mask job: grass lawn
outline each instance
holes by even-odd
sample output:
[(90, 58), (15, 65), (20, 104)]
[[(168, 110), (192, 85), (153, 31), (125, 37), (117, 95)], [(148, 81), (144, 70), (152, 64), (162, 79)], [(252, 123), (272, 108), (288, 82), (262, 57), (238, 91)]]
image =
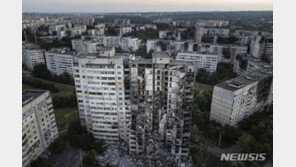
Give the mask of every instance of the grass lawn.
[[(61, 130), (64, 130), (66, 127), (66, 125), (73, 121), (78, 119), (77, 111), (77, 107), (72, 107), (74, 108), (54, 108), (55, 117), (57, 122), (62, 123), (63, 123), (63, 126)], [(56, 93), (50, 92), (52, 98), (55, 98), (55, 95), (59, 95), (64, 94), (62, 95), (69, 94), (73, 94), (74, 90), (75, 90), (74, 86), (62, 84), (54, 82), (36, 78), (27, 76), (26, 77), (32, 80), (40, 80), (44, 82), (52, 83), (56, 86), (59, 91), (59, 92)], [(40, 90), (41, 88), (32, 87), (31, 85), (25, 84), (23, 82), (22, 87), (22, 91), (30, 89), (33, 90)]]
[(55, 117), (57, 122), (62, 123), (63, 123), (64, 126), (63, 126), (61, 130), (64, 130), (69, 123), (78, 119), (77, 110), (77, 108), (57, 108), (59, 109), (54, 109)]
[[(32, 80), (38, 80), (49, 83), (53, 83), (56, 86), (59, 91), (60, 92), (55, 93), (51, 92), (50, 93), (52, 97), (57, 94), (68, 94), (68, 93), (72, 94), (74, 92), (75, 88), (74, 86), (62, 84), (55, 82), (50, 81), (41, 79), (28, 76), (24, 76)], [(30, 89), (33, 90), (41, 90), (39, 89), (43, 90), (41, 88), (37, 88), (27, 84), (23, 83), (22, 84), (22, 91)]]
[[(74, 91), (75, 87), (71, 85), (68, 85), (55, 82), (50, 81), (37, 78), (29, 76), (25, 76), (25, 77), (30, 79), (33, 80), (39, 80), (45, 82), (54, 84), (58, 89), (61, 92), (66, 93)], [(24, 86), (25, 85), (27, 84), (23, 84), (23, 89), (23, 90), (28, 89), (37, 89), (39, 88), (34, 88), (30, 86), (31, 85), (26, 85), (31, 87), (29, 87)]]
[(34, 90), (37, 89), (29, 85), (23, 83), (22, 86), (22, 91), (32, 89), (30, 90)]
[(197, 82), (195, 82), (195, 92), (198, 92), (198, 94), (202, 94), (204, 92), (212, 92), (213, 90), (213, 86), (212, 85), (208, 85)]

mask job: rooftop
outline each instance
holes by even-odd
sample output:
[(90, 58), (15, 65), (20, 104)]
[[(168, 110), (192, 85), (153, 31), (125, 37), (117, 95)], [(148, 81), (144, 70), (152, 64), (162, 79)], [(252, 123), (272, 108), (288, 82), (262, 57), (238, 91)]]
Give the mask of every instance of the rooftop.
[(46, 52), (51, 53), (62, 54), (69, 55), (75, 55), (78, 53), (76, 51), (72, 51), (68, 48), (54, 48), (49, 51)]
[(25, 90), (27, 91), (23, 91), (22, 94), (22, 106), (26, 105), (27, 104), (40, 96), (46, 92), (46, 90)]
[(262, 70), (258, 70), (251, 73), (247, 76), (240, 76), (224, 82), (217, 85), (215, 86), (232, 91), (236, 91), (237, 90), (260, 80), (267, 77), (272, 75), (272, 71), (266, 70), (268, 69), (264, 69)]
[(33, 50), (37, 50), (41, 49), (40, 46), (35, 44), (36, 43), (26, 42), (22, 42), (22, 46), (26, 48), (26, 49)]

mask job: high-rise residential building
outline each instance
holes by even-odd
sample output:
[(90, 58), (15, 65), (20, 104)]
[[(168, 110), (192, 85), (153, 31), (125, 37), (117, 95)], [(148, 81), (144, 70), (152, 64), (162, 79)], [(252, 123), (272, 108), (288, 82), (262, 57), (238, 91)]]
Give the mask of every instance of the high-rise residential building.
[(202, 38), (204, 34), (204, 30), (205, 32), (204, 28), (198, 25), (195, 25), (194, 34), (194, 41), (197, 43), (202, 43)]
[(47, 69), (54, 75), (58, 75), (58, 76), (64, 73), (68, 73), (71, 76), (73, 76), (73, 70), (72, 66), (73, 62), (73, 56), (74, 56), (78, 53), (74, 51), (70, 51), (69, 48), (55, 48), (53, 49), (45, 52), (45, 54)]
[(165, 142), (169, 147), (169, 151), (180, 161), (187, 158), (189, 154), (189, 145), (191, 116), (193, 103), (193, 99), (195, 71), (195, 67), (193, 62), (189, 62), (176, 60), (172, 60), (167, 52), (154, 52), (152, 59), (133, 60), (130, 64), (130, 93), (131, 113), (132, 115), (129, 139), (129, 152), (134, 154), (145, 153), (150, 153), (155, 151), (158, 142)]
[(122, 18), (124, 19), (116, 18), (118, 19), (114, 19), (114, 25), (120, 27), (128, 27), (130, 24), (130, 19)]
[(35, 65), (39, 64), (43, 64), (45, 63), (44, 58), (44, 51), (39, 47), (41, 46), (35, 45), (37, 44), (27, 42), (23, 42), (22, 45), (22, 64), (28, 68), (28, 69), (33, 70)]
[(232, 125), (237, 125), (238, 122), (249, 116), (255, 112), (262, 111), (265, 106), (272, 103), (272, 92), (273, 82), (272, 71), (265, 69), (261, 69), (263, 70), (258, 70), (251, 73), (246, 76), (240, 76), (236, 78), (227, 81), (214, 86), (212, 98), (211, 110), (210, 115), (210, 119), (220, 123), (223, 125), (227, 124)]
[(215, 54), (211, 54), (194, 52), (179, 52), (177, 55), (176, 59), (179, 60), (189, 62), (195, 62), (196, 68), (196, 72), (200, 69), (204, 68), (205, 69), (209, 72), (211, 73), (216, 71), (217, 65), (219, 61), (219, 55)]
[(251, 40), (250, 47), (250, 53), (251, 55), (260, 59), (262, 59), (271, 64), (273, 64), (273, 38), (269, 36), (263, 36), (259, 35), (255, 37)]
[(260, 59), (253, 56), (249, 54), (237, 54), (233, 64), (233, 71), (239, 75), (242, 76), (246, 76), (254, 71), (261, 69), (272, 69), (272, 65), (269, 64), (265, 62)]
[(169, 151), (180, 161), (187, 158), (189, 154), (189, 145), (191, 116), (193, 103), (194, 81), (196, 68), (193, 62), (189, 62), (171, 59), (169, 53), (165, 52), (155, 52), (152, 59), (143, 59), (135, 60), (129, 56), (124, 54), (112, 56), (106, 56), (90, 54), (82, 54), (74, 57), (73, 68), (79, 112), (80, 121), (82, 126), (96, 138), (105, 140), (107, 142), (115, 142), (123, 140), (129, 143), (129, 153), (150, 153), (154, 151), (158, 141), (169, 145)]
[(27, 167), (33, 159), (34, 160), (45, 151), (48, 147), (58, 136), (58, 131), (55, 118), (51, 97), (49, 91), (37, 90), (27, 90), (22, 93), (22, 166)]
[(94, 138), (104, 140), (107, 142), (114, 142), (120, 140), (118, 139), (128, 140), (128, 126), (130, 122), (131, 116), (129, 109), (128, 102), (126, 101), (124, 76), (125, 77), (125, 67), (131, 57), (123, 55), (110, 56), (106, 56), (91, 54), (82, 54), (74, 57), (73, 68), (78, 105), (80, 121), (82, 126), (86, 128), (88, 132), (92, 134)]

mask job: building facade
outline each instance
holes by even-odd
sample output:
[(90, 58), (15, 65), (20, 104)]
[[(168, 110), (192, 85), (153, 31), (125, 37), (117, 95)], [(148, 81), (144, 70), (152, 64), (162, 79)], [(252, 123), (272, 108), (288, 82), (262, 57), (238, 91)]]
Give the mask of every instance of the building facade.
[(211, 73), (216, 71), (217, 65), (219, 61), (219, 55), (215, 54), (208, 54), (193, 52), (180, 52), (179, 54), (178, 52), (176, 59), (178, 60), (190, 62), (195, 62), (196, 68), (196, 72), (200, 69), (204, 68), (205, 69), (209, 72)]
[(170, 152), (176, 156), (177, 162), (188, 158), (189, 152), (189, 145), (191, 117), (193, 101), (194, 78), (195, 68), (192, 62), (172, 60), (167, 52), (155, 52), (152, 59), (144, 59), (132, 61), (130, 65), (130, 98), (132, 118), (131, 123), (129, 141), (129, 149), (130, 153), (138, 154), (141, 153), (153, 153), (155, 150), (158, 142), (163, 142), (167, 144)]
[(25, 42), (23, 42), (22, 45), (22, 64), (30, 70), (33, 70), (35, 65), (39, 64), (43, 64), (45, 63), (44, 56), (44, 51), (37, 45), (33, 43)]
[(236, 78), (227, 81), (214, 86), (212, 98), (211, 110), (210, 115), (210, 119), (220, 123), (223, 125), (228, 124), (234, 126), (240, 121), (249, 116), (255, 112), (263, 110), (265, 106), (272, 103), (272, 89), (273, 85), (272, 76), (272, 72), (265, 70), (259, 70), (251, 73), (247, 76), (240, 76)]
[(49, 91), (35, 90), (29, 90), (22, 93), (22, 166), (27, 167), (33, 159), (34, 160), (44, 152), (48, 147), (58, 136), (58, 131), (55, 119), (51, 97)]
[(100, 43), (92, 40), (88, 40), (76, 39), (72, 39), (71, 41), (73, 50), (78, 51), (76, 52), (87, 53), (96, 53), (98, 48), (100, 45)]
[(60, 75), (64, 73), (68, 73), (72, 78), (73, 76), (73, 70), (72, 66), (73, 62), (73, 55), (74, 57), (77, 53), (73, 51), (70, 51), (69, 48), (56, 48), (45, 52), (46, 64), (47, 68), (50, 72), (51, 74), (59, 76)]
[(128, 135), (128, 125), (130, 121), (130, 113), (125, 99), (124, 76), (124, 64), (128, 57), (122, 56), (109, 56), (111, 57), (92, 55), (81, 55), (74, 57), (73, 67), (75, 84), (77, 97), (80, 121), (82, 126), (86, 128), (88, 132), (92, 134), (94, 138), (104, 140), (107, 142), (115, 142), (122, 139), (127, 141)]

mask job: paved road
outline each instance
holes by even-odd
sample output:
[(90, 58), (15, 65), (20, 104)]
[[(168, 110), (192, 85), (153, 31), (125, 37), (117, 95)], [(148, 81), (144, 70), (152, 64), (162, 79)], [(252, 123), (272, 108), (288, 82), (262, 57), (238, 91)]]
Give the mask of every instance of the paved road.
[[(80, 155), (79, 150), (72, 148), (74, 147), (68, 146), (62, 154), (58, 155), (54, 155), (50, 156), (47, 160), (48, 164), (52, 166), (53, 167), (79, 167), (80, 163)], [(83, 159), (83, 157), (87, 154), (83, 151), (81, 151), (81, 159)]]

